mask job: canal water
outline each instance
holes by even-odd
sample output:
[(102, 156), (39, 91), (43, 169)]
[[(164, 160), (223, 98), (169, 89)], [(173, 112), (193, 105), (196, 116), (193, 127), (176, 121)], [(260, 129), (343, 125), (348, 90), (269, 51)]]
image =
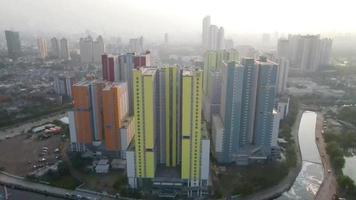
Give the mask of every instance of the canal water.
[(349, 176), (356, 184), (356, 156), (355, 154), (351, 157), (344, 157), (345, 159), (345, 165), (343, 169), (343, 174)]
[(315, 132), (317, 116), (316, 112), (305, 111), (302, 116), (299, 128), (298, 138), (302, 157), (302, 168), (293, 185), (290, 190), (282, 194), (277, 200), (313, 200), (322, 182), (323, 178), (323, 169), (319, 152), (318, 151), (315, 139)]

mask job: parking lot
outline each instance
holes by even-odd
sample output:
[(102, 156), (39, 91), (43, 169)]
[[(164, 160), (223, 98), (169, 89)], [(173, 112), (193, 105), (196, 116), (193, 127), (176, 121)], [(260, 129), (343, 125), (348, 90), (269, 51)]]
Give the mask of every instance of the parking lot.
[(56, 157), (59, 155), (54, 151), (58, 151), (62, 143), (61, 134), (51, 136), (47, 139), (41, 140), (36, 137), (30, 137), (33, 135), (31, 133), (18, 135), (7, 139), (0, 140), (0, 166), (6, 171), (13, 174), (21, 176), (25, 176), (30, 173), (39, 168), (55, 163), (61, 157)]

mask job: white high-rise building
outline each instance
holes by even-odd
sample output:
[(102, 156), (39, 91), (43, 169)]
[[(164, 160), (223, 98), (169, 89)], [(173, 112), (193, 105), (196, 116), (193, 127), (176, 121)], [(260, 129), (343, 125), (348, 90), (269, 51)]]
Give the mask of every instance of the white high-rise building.
[(80, 48), (80, 52), (81, 62), (84, 63), (91, 63), (93, 59), (92, 60), (93, 45), (93, 41), (91, 36), (86, 37), (88, 38), (81, 38), (79, 44)]
[(332, 44), (332, 40), (329, 38), (325, 38), (321, 40), (320, 45), (320, 66), (326, 66), (331, 64), (331, 56)]
[(105, 52), (104, 40), (103, 40), (102, 36), (99, 35), (96, 40), (96, 41), (93, 42), (93, 62), (96, 63), (101, 63), (101, 57)]
[(60, 41), (60, 58), (65, 60), (69, 60), (70, 59), (68, 40), (66, 38), (62, 38)]
[(320, 62), (320, 36), (318, 35), (306, 35), (308, 36), (303, 36), (303, 50), (300, 68), (301, 68), (302, 71), (315, 71), (319, 68)]
[(144, 52), (143, 42), (143, 38), (142, 36), (138, 38), (133, 38), (129, 40), (129, 45), (128, 50), (132, 53), (140, 54)]
[(86, 37), (88, 38), (81, 38), (79, 43), (80, 45), (80, 50), (81, 62), (84, 63), (100, 63), (101, 61), (101, 54), (102, 56), (105, 52), (105, 47), (104, 42), (102, 36), (98, 36), (97, 40), (95, 41), (94, 42), (91, 36)]
[(210, 23), (211, 21), (210, 16), (205, 16), (207, 17), (204, 17), (202, 25), (202, 45), (204, 49), (208, 48), (209, 38), (208, 40), (209, 31)]
[(210, 20), (211, 20), (210, 16), (206, 16), (203, 20), (202, 35), (202, 42), (204, 50), (221, 50), (225, 49), (225, 36), (224, 29), (223, 27), (219, 27), (216, 25), (212, 25)]
[(51, 56), (53, 56), (55, 58), (59, 58), (60, 56), (60, 48), (58, 39), (55, 37), (54, 36), (51, 40)]
[(287, 87), (287, 83), (289, 68), (290, 63), (287, 57), (282, 57), (278, 59), (278, 63), (279, 65), (277, 69), (277, 92), (279, 95), (283, 95), (285, 92)]
[(277, 56), (279, 57), (283, 57), (288, 58), (289, 56), (289, 40), (287, 39), (282, 39), (282, 38), (278, 40), (277, 49)]
[(37, 40), (37, 44), (39, 53), (39, 57), (42, 59), (43, 59), (47, 58), (48, 54), (47, 41), (45, 39), (39, 38)]
[(320, 39), (320, 35), (289, 35), (288, 40), (279, 40), (277, 50), (278, 57), (287, 57), (290, 61), (290, 65), (293, 67), (298, 68), (302, 71), (306, 72), (311, 71), (315, 71), (320, 69), (320, 67), (325, 66), (330, 64), (332, 43), (332, 39)]
[(219, 30), (218, 26), (214, 25), (210, 25), (209, 27), (208, 38), (208, 49), (211, 50), (217, 50), (218, 44), (218, 38)]
[(217, 49), (220, 50), (226, 49), (225, 48), (225, 40), (224, 33), (224, 29), (225, 28), (221, 27), (219, 29), (217, 41)]
[(225, 49), (233, 49), (234, 47), (234, 41), (231, 39), (226, 39), (225, 42)]

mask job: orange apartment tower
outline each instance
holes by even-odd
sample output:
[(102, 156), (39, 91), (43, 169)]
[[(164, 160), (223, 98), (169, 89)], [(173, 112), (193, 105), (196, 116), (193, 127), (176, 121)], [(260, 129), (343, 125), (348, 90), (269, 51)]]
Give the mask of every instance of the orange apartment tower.
[(103, 129), (102, 117), (103, 113), (102, 95), (102, 91), (105, 86), (105, 82), (97, 80), (86, 81), (78, 82), (72, 86), (73, 106), (75, 124), (77, 144), (91, 144), (102, 141)]
[(105, 88), (102, 90), (103, 104), (103, 118), (105, 141), (105, 149), (108, 151), (117, 151), (121, 150), (121, 146), (120, 129), (122, 126), (123, 120), (126, 116), (128, 112), (128, 99), (127, 82), (121, 83), (111, 83), (107, 84)]

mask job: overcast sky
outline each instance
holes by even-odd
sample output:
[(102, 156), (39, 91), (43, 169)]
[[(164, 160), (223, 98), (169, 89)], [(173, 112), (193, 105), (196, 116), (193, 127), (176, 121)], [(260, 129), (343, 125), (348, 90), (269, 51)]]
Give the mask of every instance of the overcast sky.
[(356, 3), (352, 0), (232, 0), (178, 0), (174, 1), (170, 0), (0, 0), (0, 29), (11, 29), (23, 31), (40, 32), (79, 33), (89, 30), (102, 34), (145, 35), (160, 35), (166, 32), (174, 34), (201, 34), (201, 19), (208, 14), (212, 17), (212, 23), (217, 25), (224, 26), (226, 34), (260, 32), (300, 32), (304, 33), (335, 32), (351, 32), (356, 31)]

